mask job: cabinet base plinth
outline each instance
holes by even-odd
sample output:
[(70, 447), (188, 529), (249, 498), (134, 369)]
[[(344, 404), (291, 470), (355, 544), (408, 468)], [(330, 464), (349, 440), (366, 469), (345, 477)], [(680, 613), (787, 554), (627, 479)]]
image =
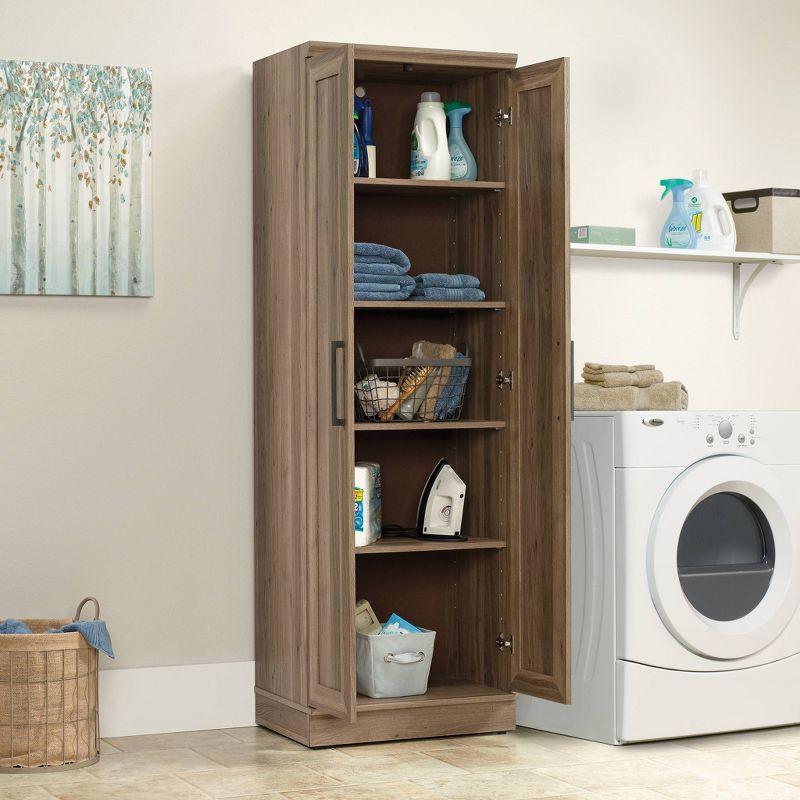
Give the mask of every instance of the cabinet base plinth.
[(416, 698), (401, 698), (382, 701), (358, 697), (357, 720), (352, 722), (300, 706), (256, 689), (256, 720), (258, 724), (310, 747), (316, 747), (410, 739), (506, 732), (515, 728), (515, 695), (475, 684), (459, 684), (432, 687), (427, 694)]

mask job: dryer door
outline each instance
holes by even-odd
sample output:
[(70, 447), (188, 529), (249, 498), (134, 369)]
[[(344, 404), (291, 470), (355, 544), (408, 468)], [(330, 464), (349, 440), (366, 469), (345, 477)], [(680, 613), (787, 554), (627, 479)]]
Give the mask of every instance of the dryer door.
[(800, 548), (793, 540), (792, 531), (800, 531), (800, 518), (788, 490), (771, 469), (746, 457), (719, 456), (703, 460), (688, 468), (672, 483), (659, 504), (651, 526), (648, 544), (648, 580), (653, 601), (666, 628), (686, 647), (703, 656), (719, 659), (741, 658), (756, 653), (776, 639), (792, 617), (800, 599)]

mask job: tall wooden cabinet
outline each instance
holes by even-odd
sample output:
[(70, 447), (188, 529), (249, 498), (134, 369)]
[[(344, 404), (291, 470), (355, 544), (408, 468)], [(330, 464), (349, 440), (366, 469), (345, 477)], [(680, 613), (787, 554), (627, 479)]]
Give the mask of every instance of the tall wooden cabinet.
[[(567, 61), (561, 59), (516, 69), (516, 55), (310, 42), (254, 63), (254, 228), (256, 716), (258, 723), (311, 746), (504, 730), (514, 727), (514, 691), (569, 703), (569, 484), (570, 360), (568, 210)], [(473, 364), (459, 422), (356, 423), (353, 390), (356, 342), (371, 357), (405, 357), (416, 339), (469, 344)], [(353, 602), (367, 597), (382, 619), (394, 611), (437, 633), (429, 690), (424, 696), (379, 700), (356, 695)], [(352, 494), (354, 461), (377, 461), (382, 465), (384, 521), (413, 527), (417, 502), (427, 476), (439, 457), (446, 457), (467, 484), (463, 543), (386, 539), (364, 548), (354, 548)], [(486, 293), (485, 303), (353, 302), (353, 241), (382, 242), (405, 250), (415, 272), (462, 272), (477, 275)], [(476, 182), (409, 181), (409, 132), (420, 94), (427, 89), (473, 105), (463, 130), (479, 164)], [(375, 110), (378, 179), (352, 178), (353, 89), (363, 84)]]

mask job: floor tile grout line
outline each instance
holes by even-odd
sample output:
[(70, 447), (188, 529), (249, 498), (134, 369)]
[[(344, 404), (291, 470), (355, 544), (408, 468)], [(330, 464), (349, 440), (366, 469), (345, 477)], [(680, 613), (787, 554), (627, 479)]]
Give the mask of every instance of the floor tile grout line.
[(187, 780), (181, 777), (179, 774), (174, 773), (170, 775), (182, 783), (201, 793), (205, 797), (214, 800), (213, 796), (201, 788), (193, 784)]

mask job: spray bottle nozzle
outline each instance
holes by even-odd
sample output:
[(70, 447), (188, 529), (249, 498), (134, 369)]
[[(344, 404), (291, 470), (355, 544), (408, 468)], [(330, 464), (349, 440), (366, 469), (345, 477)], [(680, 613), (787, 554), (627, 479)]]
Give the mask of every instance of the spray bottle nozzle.
[(662, 179), (659, 184), (665, 187), (660, 199), (663, 200), (671, 190), (676, 197), (681, 192), (693, 186), (692, 180), (682, 179)]

